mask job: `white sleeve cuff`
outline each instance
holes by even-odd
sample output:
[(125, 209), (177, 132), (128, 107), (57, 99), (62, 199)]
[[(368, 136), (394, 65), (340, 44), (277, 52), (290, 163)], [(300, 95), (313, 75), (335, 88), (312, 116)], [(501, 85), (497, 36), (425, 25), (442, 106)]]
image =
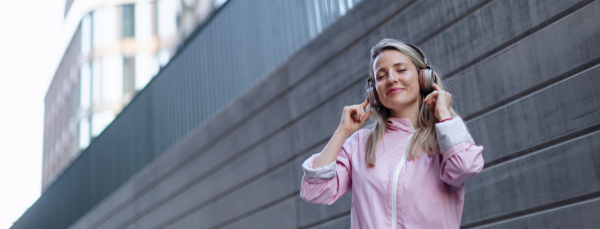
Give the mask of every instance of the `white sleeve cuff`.
[(436, 130), (436, 135), (439, 145), (441, 153), (445, 151), (449, 148), (459, 143), (464, 142), (469, 142), (473, 141), (471, 136), (466, 127), (466, 126), (461, 118), (455, 115), (451, 120), (435, 124)]
[(304, 175), (308, 178), (317, 178), (330, 179), (334, 177), (335, 177), (336, 173), (335, 167), (336, 163), (336, 161), (334, 161), (329, 164), (322, 167), (316, 168), (312, 168), (314, 159), (320, 154), (313, 154), (313, 155), (304, 161), (302, 165), (304, 171)]

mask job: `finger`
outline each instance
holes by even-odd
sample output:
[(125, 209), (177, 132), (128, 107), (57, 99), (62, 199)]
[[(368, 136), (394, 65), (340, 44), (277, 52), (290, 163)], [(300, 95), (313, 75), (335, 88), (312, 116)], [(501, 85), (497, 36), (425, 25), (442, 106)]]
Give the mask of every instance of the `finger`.
[(357, 117), (359, 122), (362, 121), (362, 117), (364, 113), (364, 111), (361, 105), (356, 105), (356, 108), (358, 112), (357, 113)]
[(362, 107), (359, 105), (354, 105), (353, 108), (354, 109), (356, 113), (355, 114), (357, 123), (358, 122), (360, 122), (360, 119), (362, 115)]
[(352, 107), (354, 108), (353, 109), (355, 118), (354, 118), (356, 122), (360, 122), (360, 110), (356, 105)]
[(367, 97), (364, 102), (359, 105), (364, 109), (365, 107), (366, 109), (366, 107), (369, 103), (369, 98)]
[(433, 99), (439, 95), (439, 91), (435, 91), (431, 93), (426, 97), (426, 99), (427, 105), (431, 105), (434, 100)]
[(428, 104), (428, 100), (429, 102), (430, 95), (427, 95), (424, 100), (424, 102), (427, 106)]
[(429, 94), (425, 97), (424, 101), (427, 102), (430, 100), (433, 95), (433, 92)]
[(352, 120), (356, 120), (357, 116), (356, 118), (356, 111), (354, 107), (350, 106), (349, 108), (348, 106), (348, 112), (351, 119)]
[(444, 91), (435, 83), (433, 83), (433, 85), (436, 91)]
[(361, 116), (362, 116), (363, 113), (364, 115), (365, 108), (361, 106), (363, 105), (356, 105), (357, 109), (357, 111), (358, 109)]
[(361, 121), (362, 119), (361, 124), (365, 124), (363, 123), (369, 118), (372, 113), (372, 111), (368, 111), (364, 113), (361, 119)]

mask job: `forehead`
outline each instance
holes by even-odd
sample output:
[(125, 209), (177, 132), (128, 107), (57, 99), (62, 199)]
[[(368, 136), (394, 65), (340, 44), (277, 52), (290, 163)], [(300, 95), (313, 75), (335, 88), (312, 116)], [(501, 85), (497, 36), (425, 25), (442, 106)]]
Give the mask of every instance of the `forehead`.
[(374, 66), (375, 72), (382, 70), (385, 68), (388, 68), (399, 63), (405, 65), (409, 65), (409, 63), (412, 63), (409, 57), (401, 52), (397, 50), (391, 49), (384, 51), (376, 57), (375, 61), (374, 62)]

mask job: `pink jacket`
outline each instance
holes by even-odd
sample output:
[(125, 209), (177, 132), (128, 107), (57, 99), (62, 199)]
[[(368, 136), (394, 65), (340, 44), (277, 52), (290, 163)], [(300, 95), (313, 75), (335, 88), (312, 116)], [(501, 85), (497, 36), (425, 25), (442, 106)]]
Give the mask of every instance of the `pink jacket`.
[(475, 144), (465, 125), (460, 117), (455, 117), (451, 120), (436, 124), (436, 133), (442, 155), (430, 157), (425, 153), (419, 159), (411, 160), (405, 156), (409, 153), (407, 143), (414, 131), (409, 119), (391, 117), (388, 122), (388, 128), (377, 148), (376, 157), (376, 166), (370, 168), (365, 161), (365, 142), (370, 130), (362, 129), (354, 133), (345, 141), (334, 162), (323, 167), (312, 168), (313, 161), (318, 154), (314, 154), (303, 163), (304, 175), (301, 185), (300, 195), (306, 202), (331, 205), (348, 191), (352, 191), (351, 224), (353, 228), (459, 228), (464, 204), (464, 184), (473, 176), (482, 170), (484, 163), (482, 155), (483, 147)]

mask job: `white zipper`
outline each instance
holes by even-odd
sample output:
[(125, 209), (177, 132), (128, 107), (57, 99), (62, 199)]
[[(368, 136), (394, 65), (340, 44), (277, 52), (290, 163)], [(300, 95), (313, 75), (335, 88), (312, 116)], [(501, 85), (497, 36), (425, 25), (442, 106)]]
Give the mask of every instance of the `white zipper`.
[(397, 219), (397, 211), (396, 206), (397, 192), (398, 178), (401, 170), (406, 161), (407, 155), (408, 155), (407, 150), (409, 149), (409, 145), (414, 132), (415, 132), (414, 127), (413, 129), (412, 123), (409, 123), (411, 127), (411, 133), (408, 138), (401, 160), (399, 164), (395, 170), (394, 174), (392, 190), (392, 221), (391, 226), (392, 229), (396, 229)]

